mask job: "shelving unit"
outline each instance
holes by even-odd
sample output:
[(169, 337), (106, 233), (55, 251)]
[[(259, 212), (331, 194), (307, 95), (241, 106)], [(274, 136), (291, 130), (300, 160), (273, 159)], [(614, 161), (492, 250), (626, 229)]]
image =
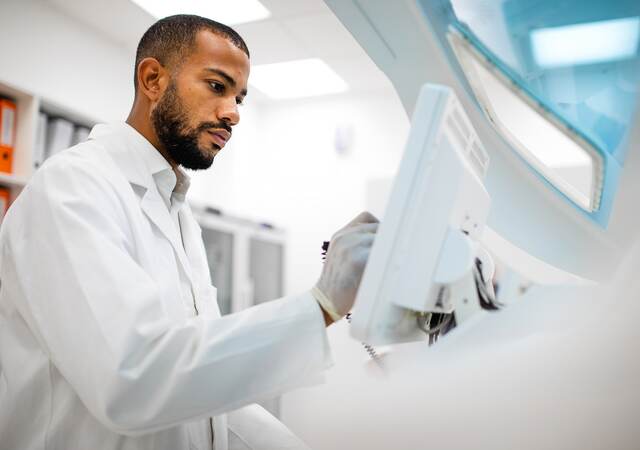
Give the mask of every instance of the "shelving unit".
[(12, 188), (22, 189), (28, 182), (29, 178), (24, 176), (14, 175), (0, 172), (0, 186), (5, 186), (11, 189)]
[(12, 173), (0, 172), (0, 186), (9, 189), (11, 194), (11, 202), (15, 199), (22, 189), (26, 185), (36, 169), (34, 162), (34, 153), (38, 124), (38, 115), (41, 111), (53, 116), (65, 118), (75, 123), (91, 128), (99, 119), (80, 114), (59, 104), (12, 85), (0, 81), (0, 96), (8, 98), (15, 101), (17, 107), (16, 112), (16, 136), (13, 157)]
[(13, 173), (9, 174), (0, 172), (0, 184), (10, 188), (13, 196), (18, 195), (14, 191), (22, 188), (33, 173), (32, 166), (32, 153), (35, 143), (37, 120), (37, 116), (39, 109), (39, 102), (38, 98), (31, 94), (0, 82), (0, 95), (9, 98), (16, 102), (16, 135), (13, 158)]

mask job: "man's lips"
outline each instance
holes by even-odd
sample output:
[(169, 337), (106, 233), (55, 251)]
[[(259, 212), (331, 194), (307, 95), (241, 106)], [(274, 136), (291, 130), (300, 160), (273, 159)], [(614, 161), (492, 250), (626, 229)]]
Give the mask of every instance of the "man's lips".
[(211, 135), (215, 143), (221, 148), (223, 147), (230, 138), (232, 134), (225, 130), (207, 130)]

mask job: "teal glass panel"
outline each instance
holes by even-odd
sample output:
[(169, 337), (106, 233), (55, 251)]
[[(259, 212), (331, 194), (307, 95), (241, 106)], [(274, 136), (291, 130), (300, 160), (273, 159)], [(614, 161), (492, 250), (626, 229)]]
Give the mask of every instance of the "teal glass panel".
[(452, 26), (465, 36), (484, 56), (526, 95), (601, 154), (603, 162), (601, 199), (597, 210), (584, 213), (602, 226), (606, 226), (627, 150), (625, 137), (636, 115), (640, 88), (640, 0), (419, 0), (419, 4), (460, 76), (465, 77), (446, 39), (448, 31)]
[(592, 0), (510, 0), (504, 1), (452, 0), (451, 5), (460, 30), (476, 40), (497, 63), (509, 69), (509, 75), (548, 108), (590, 140), (596, 147), (611, 155), (621, 164), (624, 160), (624, 138), (635, 111), (640, 82), (640, 0), (616, 0), (612, 1)]

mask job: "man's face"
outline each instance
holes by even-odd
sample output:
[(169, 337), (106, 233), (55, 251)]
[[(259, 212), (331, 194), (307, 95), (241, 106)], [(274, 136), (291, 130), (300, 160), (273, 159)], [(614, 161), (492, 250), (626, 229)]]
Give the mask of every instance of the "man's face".
[(240, 120), (238, 107), (247, 93), (247, 82), (249, 74), (249, 60), (245, 53), (225, 38), (207, 31), (202, 31), (197, 35), (195, 48), (180, 65), (168, 85), (161, 99), (151, 113), (152, 124), (161, 144), (170, 158), (177, 164), (187, 168), (196, 170), (210, 167), (216, 155), (231, 137), (232, 129)]

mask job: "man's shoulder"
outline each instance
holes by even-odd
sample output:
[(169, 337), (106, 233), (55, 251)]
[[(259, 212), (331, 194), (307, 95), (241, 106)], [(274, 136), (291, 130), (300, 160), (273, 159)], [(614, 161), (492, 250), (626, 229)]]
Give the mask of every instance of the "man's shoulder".
[(30, 184), (37, 184), (41, 183), (48, 184), (66, 180), (76, 177), (82, 178), (87, 177), (93, 179), (97, 182), (121, 182), (117, 168), (110, 153), (99, 141), (90, 140), (76, 145), (57, 154), (46, 160), (44, 164), (35, 173)]
[(2, 225), (3, 234), (23, 228), (25, 222), (44, 217), (59, 217), (61, 211), (77, 211), (85, 213), (93, 209), (108, 210), (115, 213), (122, 208), (122, 189), (116, 175), (110, 173), (108, 160), (98, 146), (89, 141), (75, 146), (61, 152), (48, 159), (33, 175), (30, 180), (8, 210)]
[(62, 206), (76, 208), (106, 208), (119, 211), (132, 193), (131, 187), (112, 159), (107, 151), (96, 142), (88, 141), (63, 151), (48, 159), (34, 174), (28, 184), (13, 205), (12, 209), (22, 210), (26, 214), (34, 207), (38, 208), (47, 205), (52, 208), (57, 208)]

